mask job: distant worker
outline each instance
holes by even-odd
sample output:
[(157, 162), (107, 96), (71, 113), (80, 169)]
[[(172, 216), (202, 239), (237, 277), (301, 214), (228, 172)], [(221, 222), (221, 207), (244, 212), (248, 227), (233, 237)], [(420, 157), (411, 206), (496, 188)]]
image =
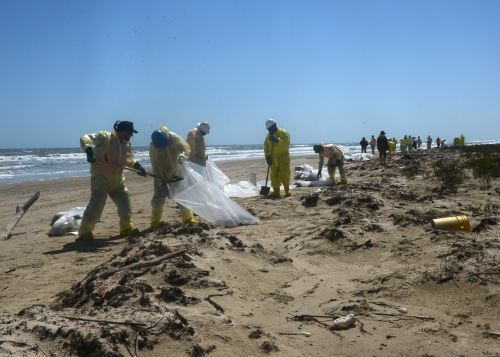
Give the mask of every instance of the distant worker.
[(368, 142), (365, 138), (366, 137), (363, 137), (360, 142), (361, 149), (361, 153), (366, 153), (366, 149), (369, 143)]
[(404, 137), (400, 139), (400, 149), (402, 153), (405, 153), (406, 151), (407, 139), (405, 134)]
[(265, 124), (268, 131), (264, 144), (264, 152), (267, 163), (271, 168), (271, 184), (274, 191), (267, 197), (274, 198), (280, 198), (280, 185), (283, 184), (286, 197), (290, 196), (289, 186), (291, 173), (290, 166), (289, 145), (290, 147), (290, 136), (288, 132), (282, 128), (278, 128), (276, 122), (272, 119), (268, 119)]
[(430, 150), (432, 145), (432, 138), (429, 134), (426, 141), (427, 146), (427, 150)]
[(198, 123), (197, 127), (192, 129), (188, 132), (187, 141), (190, 147), (190, 152), (189, 161), (190, 161), (202, 166), (206, 166), (206, 162), (208, 158), (206, 154), (206, 145), (204, 136), (210, 132), (210, 125), (206, 122)]
[(465, 146), (465, 138), (463, 134), (461, 134), (461, 137), (460, 135), (458, 142), (460, 147), (461, 146)]
[(395, 154), (397, 142), (395, 138), (393, 138), (388, 140), (388, 151), (390, 156), (394, 155)]
[(419, 135), (417, 138), (417, 147), (419, 150), (422, 144), (422, 141)]
[(370, 144), (371, 149), (372, 153), (372, 155), (374, 155), (375, 149), (377, 142), (377, 141), (373, 134), (371, 137)]
[(437, 147), (440, 148), (441, 146), (441, 139), (438, 137), (437, 136), (436, 143)]
[[(151, 203), (152, 208), (151, 217), (151, 228), (157, 227), (161, 220), (164, 204), (167, 197), (169, 197), (169, 188), (166, 181), (174, 179), (178, 164), (187, 159), (190, 153), (190, 148), (188, 143), (180, 136), (167, 128), (162, 124), (159, 130), (154, 131), (151, 136), (151, 140), (149, 152), (153, 173), (157, 176), (161, 177), (164, 181), (158, 178), (154, 178), (154, 194)], [(184, 224), (193, 224), (197, 223), (191, 211), (185, 207), (180, 206), (180, 212)]]
[(413, 140), (411, 135), (407, 135), (407, 149), (408, 151), (412, 151), (413, 147)]
[(382, 165), (386, 165), (386, 155), (387, 151), (389, 148), (388, 140), (386, 136), (385, 135), (385, 131), (381, 131), (380, 134), (377, 139), (377, 149), (379, 152), (379, 160)]
[(343, 184), (347, 184), (347, 178), (346, 173), (344, 167), (344, 155), (341, 149), (337, 146), (333, 144), (321, 144), (319, 145), (314, 145), (313, 148), (314, 152), (319, 154), (319, 161), (317, 178), (319, 179), (321, 176), (324, 163), (324, 157), (328, 158), (327, 167), (329, 176), (332, 182), (332, 184), (336, 184), (336, 168), (340, 169), (339, 170), (341, 180), (340, 183)]
[(84, 135), (80, 139), (80, 146), (87, 156), (87, 160), (91, 165), (91, 196), (84, 212), (81, 224), (79, 228), (77, 241), (90, 241), (94, 239), (93, 230), (96, 223), (100, 221), (108, 194), (118, 208), (120, 231), (120, 236), (130, 236), (134, 230), (131, 221), (131, 205), (123, 174), (123, 166), (135, 168), (140, 176), (146, 176), (146, 170), (133, 158), (130, 140), (136, 131), (131, 121), (116, 121), (113, 132), (103, 131), (93, 134)]

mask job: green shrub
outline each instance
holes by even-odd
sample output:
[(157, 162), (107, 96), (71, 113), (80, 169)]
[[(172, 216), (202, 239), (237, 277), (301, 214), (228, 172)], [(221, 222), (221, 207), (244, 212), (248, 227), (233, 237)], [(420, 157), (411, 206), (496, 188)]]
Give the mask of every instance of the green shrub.
[(500, 170), (499, 160), (498, 157), (490, 156), (485, 156), (475, 160), (472, 168), (473, 174), (475, 178), (480, 180), (481, 188), (486, 189), (490, 187), (492, 181), (495, 177), (499, 176)]
[(420, 163), (416, 162), (404, 167), (402, 170), (403, 175), (408, 179), (412, 179), (419, 173), (420, 169)]
[(442, 190), (446, 190), (455, 191), (458, 185), (464, 181), (465, 177), (464, 169), (462, 165), (459, 160), (455, 159), (440, 159), (433, 163), (432, 168), (434, 176), (441, 182), (441, 186)]

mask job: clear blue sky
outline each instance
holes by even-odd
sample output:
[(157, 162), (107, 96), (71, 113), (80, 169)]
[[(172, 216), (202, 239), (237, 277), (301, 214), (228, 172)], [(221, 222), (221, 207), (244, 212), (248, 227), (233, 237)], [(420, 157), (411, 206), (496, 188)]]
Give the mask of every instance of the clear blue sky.
[(133, 120), (139, 132), (132, 140), (137, 145), (148, 145), (150, 133), (162, 123), (183, 136), (199, 121), (209, 121), (213, 130), (207, 138), (209, 144), (261, 143), (266, 133), (264, 123), (270, 116), (290, 132), (293, 143), (332, 142), (352, 142), (384, 129), (389, 135), (398, 137), (404, 134), (441, 136), (451, 140), (463, 132), (467, 139), (500, 139), (500, 0), (383, 0), (305, 1), (250, 0), (108, 1), (0, 0), (0, 147), (76, 147), (82, 134), (110, 128), (116, 119)]

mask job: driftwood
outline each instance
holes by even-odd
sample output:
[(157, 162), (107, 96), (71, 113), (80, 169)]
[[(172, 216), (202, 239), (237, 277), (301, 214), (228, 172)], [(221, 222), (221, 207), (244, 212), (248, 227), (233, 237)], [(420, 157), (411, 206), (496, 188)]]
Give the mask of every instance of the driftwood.
[(424, 320), (435, 320), (435, 318), (427, 316), (414, 315), (404, 314), (395, 314), (379, 312), (370, 312), (371, 314), (375, 314), (377, 315), (393, 317), (404, 318), (412, 318)]
[(215, 297), (217, 297), (229, 295), (231, 295), (234, 293), (231, 291), (226, 292), (228, 293), (220, 294), (212, 294), (206, 297), (205, 300), (211, 304), (216, 310), (222, 313), (224, 313), (224, 309), (217, 303), (210, 298)]
[(153, 266), (158, 264), (166, 260), (172, 259), (186, 253), (186, 250), (179, 250), (174, 252), (168, 253), (155, 259), (147, 261), (142, 261), (122, 267), (118, 268), (112, 268), (100, 273), (98, 276), (100, 278), (107, 278), (111, 276), (120, 271), (127, 270), (132, 270), (144, 268)]
[(27, 201), (21, 206), (19, 203), (16, 208), (16, 215), (11, 221), (7, 227), (6, 232), (6, 233), (1, 236), (0, 240), (5, 240), (9, 239), (12, 235), (12, 232), (24, 215), (27, 211), (38, 199), (40, 195), (40, 191), (38, 191)]
[(60, 316), (66, 319), (80, 321), (92, 322), (108, 324), (113, 324), (130, 326), (143, 327), (147, 325), (145, 323), (141, 323), (122, 321), (115, 321), (99, 319), (83, 318), (79, 317), (65, 316)]

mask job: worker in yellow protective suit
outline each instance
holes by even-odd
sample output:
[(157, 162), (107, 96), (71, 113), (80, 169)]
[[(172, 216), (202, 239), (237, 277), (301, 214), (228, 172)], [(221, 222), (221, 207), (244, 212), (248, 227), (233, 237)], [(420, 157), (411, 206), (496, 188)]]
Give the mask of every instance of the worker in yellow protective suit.
[[(181, 163), (189, 157), (190, 153), (190, 148), (187, 142), (177, 134), (169, 130), (162, 124), (159, 130), (153, 132), (151, 136), (151, 140), (149, 152), (150, 159), (152, 166), (153, 174), (160, 177), (164, 180), (171, 180), (174, 176), (176, 172), (178, 163)], [(151, 220), (151, 228), (157, 227), (160, 222), (166, 197), (169, 197), (169, 189), (167, 184), (159, 178), (154, 178), (154, 194), (151, 203), (152, 207)], [(189, 224), (193, 224), (197, 222), (193, 217), (192, 211), (185, 207), (180, 206), (181, 217), (184, 223)]]
[(210, 132), (210, 125), (206, 122), (201, 122), (203, 123), (198, 123), (197, 127), (192, 129), (188, 132), (187, 141), (190, 147), (190, 151), (189, 160), (190, 161), (202, 166), (206, 166), (206, 162), (208, 158), (206, 154), (206, 145), (204, 137), (206, 135)]
[(133, 232), (133, 226), (131, 222), (131, 205), (123, 174), (123, 166), (133, 167), (138, 170), (139, 175), (146, 176), (146, 171), (138, 162), (134, 160), (132, 155), (130, 139), (136, 131), (130, 121), (116, 121), (113, 132), (103, 131), (93, 134), (84, 135), (80, 139), (80, 146), (87, 156), (87, 160), (91, 165), (91, 196), (83, 215), (82, 221), (78, 231), (78, 241), (90, 241), (94, 239), (93, 234), (94, 225), (100, 220), (107, 198), (108, 193), (118, 208), (118, 213), (120, 220), (120, 235), (127, 236)]
[(340, 173), (341, 179), (340, 183), (347, 184), (347, 177), (344, 168), (344, 154), (340, 148), (333, 144), (322, 144), (320, 145), (314, 145), (313, 148), (314, 152), (319, 154), (319, 162), (317, 178), (319, 179), (321, 176), (324, 163), (324, 157), (328, 158), (327, 166), (328, 168), (328, 173), (333, 185), (336, 183), (336, 168), (338, 168)]
[(290, 176), (291, 175), (289, 150), (290, 142), (290, 136), (288, 132), (282, 128), (278, 128), (276, 122), (272, 119), (268, 119), (266, 122), (266, 128), (268, 132), (264, 142), (264, 152), (267, 163), (271, 169), (271, 185), (274, 191), (267, 197), (274, 198), (280, 198), (280, 186), (283, 184), (286, 196), (289, 197), (291, 194), (289, 190)]
[(426, 145), (427, 150), (430, 150), (432, 145), (432, 138), (429, 134), (426, 140), (427, 147)]
[(400, 139), (400, 150), (403, 154), (404, 153), (406, 152), (407, 144), (407, 139), (405, 134), (404, 137)]
[(462, 133), (458, 140), (459, 147), (460, 146), (464, 146), (465, 144), (465, 138), (463, 134)]
[(396, 145), (397, 143), (395, 138), (391, 138), (393, 139), (388, 140), (388, 151), (390, 156), (394, 155), (396, 150)]

